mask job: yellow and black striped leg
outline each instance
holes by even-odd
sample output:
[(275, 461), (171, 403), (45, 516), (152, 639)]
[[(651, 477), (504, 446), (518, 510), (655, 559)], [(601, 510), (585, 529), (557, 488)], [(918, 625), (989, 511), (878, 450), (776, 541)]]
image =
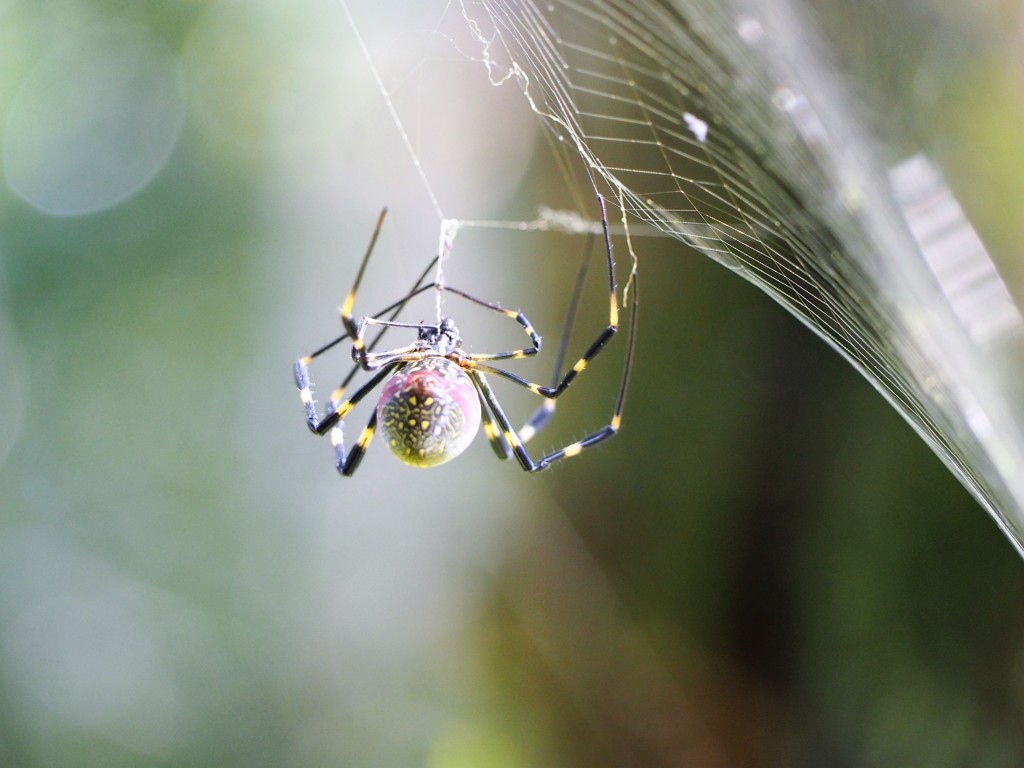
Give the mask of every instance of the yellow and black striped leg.
[(518, 431), (519, 436), (524, 443), (531, 439), (549, 424), (555, 412), (557, 400), (554, 398), (545, 398), (541, 405), (536, 408), (535, 410)]
[(562, 394), (575, 379), (602, 350), (618, 330), (619, 322), (615, 266), (604, 197), (597, 195), (601, 211), (601, 220), (607, 259), (609, 297), (609, 321), (605, 329), (601, 332), (575, 364), (566, 373), (559, 382), (551, 387), (540, 388), (540, 394), (546, 397), (555, 398)]
[(380, 213), (373, 233), (360, 265), (355, 280), (342, 305), (339, 309), (340, 316), (344, 329), (353, 342), (353, 355), (365, 355), (365, 346), (357, 331), (356, 324), (352, 316), (352, 311), (356, 295), (367, 265), (371, 256), (380, 233), (387, 211), (386, 206)]
[(298, 360), (294, 365), (294, 376), (296, 385), (299, 390), (300, 399), (304, 407), (306, 415), (306, 423), (313, 432), (320, 419), (312, 391), (309, 377), (308, 364), (312, 357), (308, 356)]
[[(587, 239), (563, 325), (563, 332), (552, 368), (551, 388), (557, 387), (580, 304), (593, 247), (594, 236), (590, 235)], [(557, 399), (547, 396), (519, 430), (519, 436), (525, 444), (549, 423), (556, 409)]]
[(563, 456), (575, 455), (581, 451), (583, 446), (577, 443), (561, 450), (555, 458), (546, 457), (537, 462), (533, 460), (497, 400), (485, 377), (477, 371), (473, 370), (471, 376), (494, 419), (500, 431), (492, 441), (492, 447), (500, 440), (509, 445), (513, 454), (523, 469), (530, 472), (543, 471), (554, 460)]
[(497, 353), (477, 354), (470, 355), (471, 359), (479, 361), (487, 360), (518, 359), (536, 354), (540, 351), (542, 344), (541, 338), (536, 332), (527, 318), (521, 311), (506, 309), (495, 303), (484, 301), (465, 292), (449, 286), (444, 286), (445, 291), (459, 296), (480, 306), (508, 317), (516, 321), (530, 338), (532, 343), (532, 347)]
[(508, 442), (505, 438), (502, 430), (494, 421), (491, 415), (491, 410), (481, 394), (479, 386), (477, 387), (479, 398), (480, 396), (482, 422), (485, 434), (494, 452), (499, 459), (506, 460), (510, 458), (513, 454), (512, 450)]
[[(331, 443), (335, 453), (335, 465), (338, 472), (343, 476), (351, 476), (357, 469), (373, 437), (377, 422), (377, 411), (374, 409), (366, 426), (352, 450), (346, 453), (344, 442), (342, 422), (338, 422), (329, 432)], [(332, 410), (336, 410), (339, 404), (331, 401)]]
[(537, 465), (529, 455), (517, 433), (512, 426), (504, 412), (485, 377), (477, 369), (468, 369), (469, 374), (481, 398), (484, 407), (483, 412), (490, 414), (486, 418), (484, 423), (496, 428), (493, 434), (488, 430), (488, 437), (496, 453), (503, 452), (502, 446), (507, 445), (525, 471), (536, 471), (544, 468)]
[[(294, 377), (306, 414), (306, 421), (312, 431), (316, 432), (320, 421), (311, 387), (308, 366), (313, 360), (350, 337), (348, 330), (340, 336), (310, 354), (299, 359), (294, 366)], [(422, 284), (436, 263), (438, 257), (434, 256), (416, 280), (408, 293), (401, 299), (377, 312), (374, 317), (390, 313), (388, 320), (393, 321), (401, 312), (411, 299), (434, 287), (434, 283)], [(363, 270), (376, 241), (387, 209), (385, 208), (380, 215), (373, 235), (357, 277), (355, 286), (346, 299), (346, 304), (350, 304), (354, 299), (355, 291), (361, 279)], [(333, 399), (340, 400), (361, 366), (356, 363), (333, 393)], [(377, 346), (388, 329), (386, 324), (376, 334), (372, 340), (365, 348), (370, 353)]]
[(633, 363), (636, 334), (638, 295), (638, 284), (635, 274), (633, 280), (633, 294), (626, 354), (616, 405), (610, 423), (582, 439), (550, 453), (535, 461), (529, 454), (524, 445), (525, 439), (514, 430), (480, 368), (467, 369), (486, 407), (493, 417), (499, 432), (495, 439), (503, 439), (508, 445), (524, 470), (534, 472), (543, 470), (558, 460), (578, 455), (584, 450), (613, 436), (619, 429)]
[(318, 435), (323, 435), (333, 428), (368, 394), (390, 375), (396, 366), (400, 364), (402, 360), (395, 360), (381, 368), (374, 376), (357, 390), (350, 398), (338, 404), (337, 400), (332, 398), (329, 402), (329, 410), (322, 418), (318, 418), (314, 406), (312, 410), (314, 421), (306, 420), (311, 430)]
[[(322, 420), (318, 412), (309, 375), (309, 363), (318, 355), (346, 337), (344, 336), (311, 355), (301, 358), (295, 362), (293, 370), (295, 382), (306, 414), (306, 422), (310, 430), (318, 434), (323, 434), (336, 421), (342, 417), (332, 414), (333, 407), (329, 407), (327, 414)], [(345, 388), (352, 378), (351, 374), (343, 381), (341, 386), (332, 393), (331, 402), (339, 402), (344, 396)], [(372, 368), (376, 369), (400, 362), (393, 354), (376, 362)], [(353, 405), (367, 393), (361, 390), (352, 401), (348, 401)], [(371, 381), (369, 386), (381, 380), (381, 376), (376, 376)], [(333, 422), (323, 427), (323, 422), (329, 418), (333, 418)], [(403, 353), (409, 349), (398, 350)]]
[[(410, 344), (398, 349), (377, 353), (367, 352), (361, 365), (363, 369), (370, 372), (378, 370), (383, 366), (396, 362), (410, 362), (421, 359), (425, 356), (423, 349), (416, 344)], [(340, 389), (331, 396), (339, 400), (341, 395)]]
[[(351, 336), (346, 332), (314, 352), (296, 361), (294, 368), (294, 378), (300, 393), (300, 399), (306, 411), (307, 424), (315, 431), (315, 426), (319, 420), (309, 378), (308, 366), (315, 359)], [(434, 283), (420, 285), (437, 260), (435, 256), (426, 269), (419, 277), (410, 292), (402, 299), (380, 310), (374, 317), (390, 313), (388, 322), (393, 321), (412, 298), (434, 287)], [(341, 401), (345, 391), (357, 373), (364, 368), (356, 362), (332, 395), (333, 399)], [(371, 356), (372, 350), (375, 349), (390, 326), (386, 323), (381, 323), (382, 327), (378, 331), (370, 343), (365, 347), (367, 355)], [(379, 367), (383, 362), (378, 360), (374, 368)]]
[[(423, 282), (434, 267), (437, 261), (437, 256), (434, 256), (417, 279), (408, 293), (401, 299), (375, 313), (372, 317), (377, 318), (388, 313), (387, 321), (394, 321), (402, 311), (408, 302), (417, 296), (435, 287), (435, 283), (423, 284)], [(357, 361), (352, 367), (335, 392), (343, 393), (361, 368)], [(390, 326), (385, 325), (377, 331), (374, 337), (366, 346), (367, 353), (371, 353), (381, 341)], [(309, 360), (349, 336), (347, 332), (326, 347), (313, 354)]]
[[(470, 367), (476, 370), (500, 376), (528, 389), (535, 394), (551, 399), (559, 397), (571, 384), (575, 379), (603, 349), (615, 334), (619, 326), (619, 312), (615, 274), (615, 266), (605, 205), (603, 197), (598, 196), (602, 215), (602, 225), (607, 258), (609, 298), (609, 319), (608, 324), (571, 368), (551, 386), (545, 386), (533, 383), (517, 375), (482, 362), (502, 359), (500, 355), (483, 355), (473, 354), (469, 356)], [(543, 405), (541, 414), (538, 418), (538, 423), (545, 422), (554, 408), (549, 405)], [(523, 356), (515, 353), (502, 353), (509, 357)], [(510, 311), (493, 308), (511, 315)], [(541, 348), (537, 338), (537, 349)]]

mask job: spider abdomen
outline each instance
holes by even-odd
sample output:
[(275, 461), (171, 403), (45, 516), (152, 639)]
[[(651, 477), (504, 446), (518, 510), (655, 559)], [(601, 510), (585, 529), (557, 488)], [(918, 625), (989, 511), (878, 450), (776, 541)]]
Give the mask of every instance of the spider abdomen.
[(425, 468), (444, 463), (463, 452), (478, 431), (481, 419), (480, 400), (470, 378), (457, 364), (438, 355), (414, 362), (401, 369), (384, 385), (377, 407), (379, 427), (391, 451), (406, 464)]

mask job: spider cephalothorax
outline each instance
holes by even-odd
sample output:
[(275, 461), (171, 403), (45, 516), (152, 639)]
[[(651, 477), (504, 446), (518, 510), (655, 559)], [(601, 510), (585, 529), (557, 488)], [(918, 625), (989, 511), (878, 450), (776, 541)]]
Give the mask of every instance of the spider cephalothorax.
[[(562, 375), (559, 370), (570, 335), (587, 261), (583, 264), (565, 325), (552, 386), (541, 386), (493, 365), (494, 361), (524, 358), (540, 352), (541, 340), (525, 316), (446, 285), (424, 282), (433, 262), (404, 297), (377, 313), (355, 322), (352, 313), (356, 293), (387, 212), (382, 211), (352, 287), (339, 313), (346, 333), (295, 363), (294, 373), (309, 428), (317, 435), (330, 433), (338, 471), (345, 476), (354, 473), (379, 425), (391, 451), (409, 466), (430, 467), (446, 462), (465, 450), (482, 424), (495, 453), (504, 460), (514, 455), (524, 470), (537, 471), (612, 436), (618, 430), (632, 363), (636, 323), (636, 296), (635, 273), (632, 318), (622, 380), (611, 423), (581, 440), (534, 460), (523, 445), (546, 425), (554, 411), (556, 401), (618, 330), (618, 304), (611, 242), (603, 198), (599, 198), (607, 260), (610, 299), (609, 322), (574, 365)], [(442, 317), (434, 324), (396, 322), (395, 318), (410, 300), (430, 289), (447, 292), (516, 321), (531, 340), (528, 347), (499, 353), (468, 353), (462, 349), (462, 339), (451, 317)], [(355, 366), (329, 400), (326, 415), (319, 416), (311, 389), (308, 367), (313, 360), (348, 337)], [(500, 376), (545, 399), (519, 431), (513, 428), (484, 374)], [(368, 394), (383, 383), (379, 401), (354, 448), (345, 450), (342, 420)], [(416, 329), (417, 338), (405, 346), (378, 352), (373, 351), (385, 332), (392, 328)], [(360, 369), (374, 375), (343, 401), (346, 388)], [(372, 341), (365, 338), (370, 325), (379, 328)]]

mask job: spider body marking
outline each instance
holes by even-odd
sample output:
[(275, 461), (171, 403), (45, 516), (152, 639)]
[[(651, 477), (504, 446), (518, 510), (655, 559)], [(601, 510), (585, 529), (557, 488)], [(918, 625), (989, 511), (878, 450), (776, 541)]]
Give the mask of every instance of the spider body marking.
[(431, 356), (409, 364), (384, 384), (377, 407), (377, 417), (381, 432), (390, 450), (404, 463), (417, 467), (432, 467), (448, 461), (462, 453), (472, 441), (479, 430), (481, 419), (480, 399), (470, 377), (454, 361), (442, 356)]
[[(357, 323), (352, 314), (356, 293), (385, 218), (386, 208), (382, 211), (352, 286), (339, 312), (345, 333), (295, 363), (293, 370), (309, 429), (317, 435), (329, 434), (338, 472), (346, 477), (354, 474), (379, 425), (391, 451), (405, 464), (424, 468), (446, 463), (466, 449), (482, 425), (495, 454), (504, 461), (514, 456), (523, 469), (534, 473), (613, 436), (619, 429), (632, 363), (635, 340), (638, 287), (635, 272), (630, 277), (633, 287), (630, 325), (622, 377), (614, 412), (609, 424), (579, 440), (534, 460), (524, 445), (550, 422), (558, 399), (611, 340), (620, 326), (614, 261), (604, 200), (598, 195), (607, 263), (610, 304), (608, 323), (565, 374), (559, 374), (569, 342), (588, 262), (585, 253), (567, 315), (550, 387), (536, 384), (492, 364), (496, 361), (522, 359), (540, 352), (542, 340), (522, 312), (508, 309), (455, 288), (425, 281), (437, 258), (430, 263), (404, 297)], [(462, 349), (462, 339), (451, 317), (441, 318), (436, 324), (396, 322), (396, 318), (410, 300), (430, 289), (446, 292), (515, 321), (530, 340), (530, 346), (497, 353), (468, 353)], [(319, 415), (309, 379), (309, 363), (344, 340), (351, 339), (351, 355), (355, 365), (331, 396), (324, 416)], [(487, 380), (488, 375), (498, 376), (544, 399), (519, 430), (514, 429)], [(346, 449), (342, 421), (362, 399), (382, 384), (380, 398), (355, 446)], [(386, 332), (393, 328), (416, 329), (417, 337), (411, 344), (380, 352), (374, 351)], [(360, 370), (373, 375), (345, 400), (346, 388)], [(371, 327), (377, 329), (372, 339), (366, 337)]]

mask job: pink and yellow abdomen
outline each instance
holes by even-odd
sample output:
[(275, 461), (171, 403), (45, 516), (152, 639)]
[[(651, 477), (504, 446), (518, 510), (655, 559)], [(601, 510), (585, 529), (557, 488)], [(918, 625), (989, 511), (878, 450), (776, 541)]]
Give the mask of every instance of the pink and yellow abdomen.
[(377, 407), (379, 428), (391, 451), (406, 464), (423, 468), (435, 466), (451, 460), (466, 449), (479, 429), (481, 418), (481, 407), (475, 387), (467, 374), (455, 363), (443, 357), (430, 357), (407, 365), (385, 383)]

